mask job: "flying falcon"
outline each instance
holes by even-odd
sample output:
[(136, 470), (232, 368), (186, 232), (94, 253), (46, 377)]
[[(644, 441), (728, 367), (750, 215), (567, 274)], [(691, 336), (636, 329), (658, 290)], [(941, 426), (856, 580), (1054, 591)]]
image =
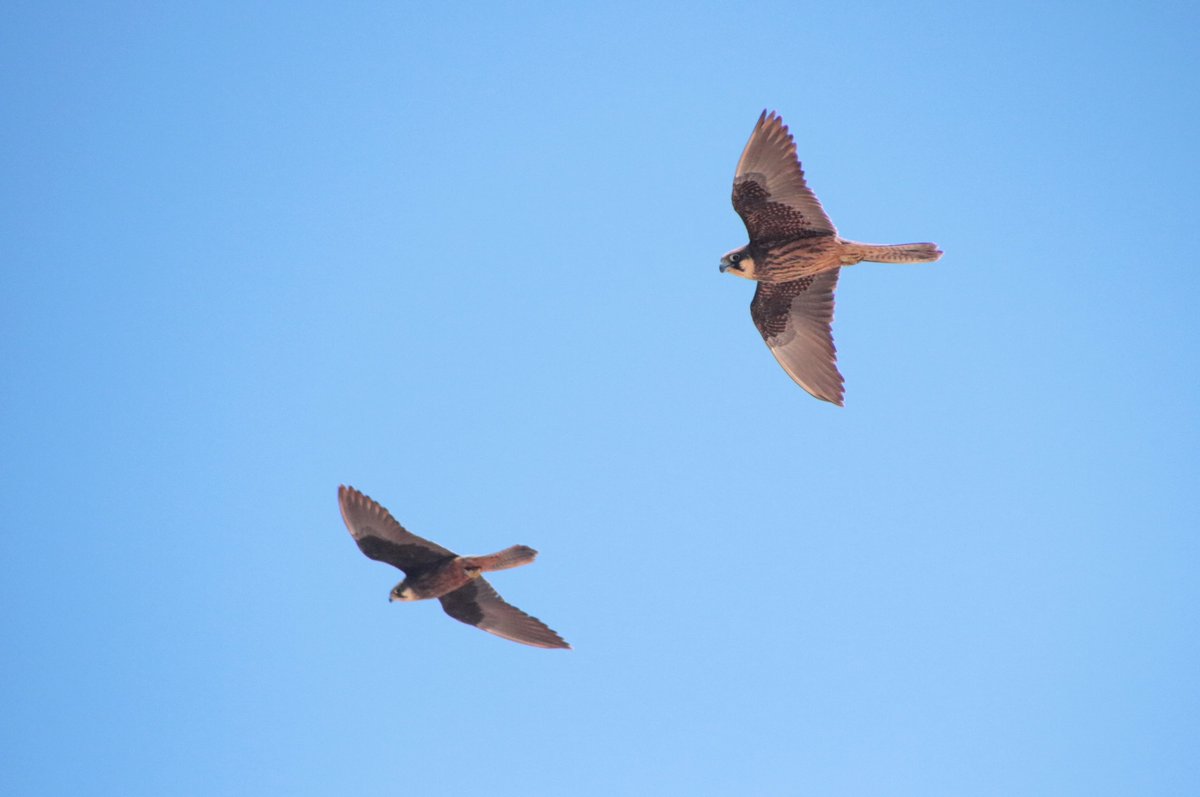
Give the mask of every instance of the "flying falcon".
[(844, 380), (837, 368), (831, 326), (839, 269), (865, 261), (891, 263), (934, 262), (943, 254), (934, 243), (879, 245), (859, 243), (841, 238), (813, 192), (807, 186), (792, 136), (777, 113), (762, 112), (737, 166), (731, 202), (747, 228), (750, 243), (721, 257), (720, 270), (759, 282), (751, 306), (752, 319), (776, 359), (793, 380), (814, 397), (843, 406)]
[(357, 490), (343, 485), (338, 490), (339, 505), (345, 523), (362, 552), (370, 558), (390, 564), (404, 571), (406, 578), (392, 589), (389, 601), (408, 601), (438, 598), (445, 612), (455, 619), (510, 640), (541, 648), (571, 648), (560, 636), (540, 621), (505, 602), (482, 576), (483, 572), (512, 568), (531, 563), (538, 553), (528, 546), (518, 545), (487, 556), (463, 557), (409, 532), (400, 525), (385, 508)]

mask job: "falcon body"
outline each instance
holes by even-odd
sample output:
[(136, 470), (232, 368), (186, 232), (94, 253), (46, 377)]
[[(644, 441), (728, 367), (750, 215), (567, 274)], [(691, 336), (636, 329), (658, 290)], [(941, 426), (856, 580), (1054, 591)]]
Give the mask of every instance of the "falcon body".
[(405, 579), (393, 589), (389, 601), (399, 600), (404, 601), (440, 598), (467, 585), (482, 573), (519, 566), (533, 562), (538, 552), (527, 546), (515, 546), (495, 554), (475, 557), (452, 556), (424, 566), (413, 567)]
[(518, 545), (487, 556), (460, 556), (403, 528), (384, 507), (353, 488), (340, 485), (338, 494), (342, 517), (355, 541), (366, 556), (395, 566), (405, 572), (405, 578), (391, 590), (389, 601), (411, 601), (436, 598), (451, 617), (507, 639), (536, 647), (551, 648), (570, 648), (569, 644), (543, 623), (505, 602), (483, 577), (482, 573), (516, 567), (533, 562), (538, 552), (528, 546)]
[(752, 319), (775, 357), (795, 382), (816, 397), (842, 406), (844, 380), (837, 368), (831, 328), (836, 285), (840, 268), (864, 261), (895, 263), (934, 262), (943, 254), (933, 243), (886, 245), (868, 244), (842, 239), (805, 180), (792, 136), (777, 114), (762, 112), (737, 166), (731, 202), (748, 229), (749, 243), (722, 256), (720, 270), (759, 282), (751, 306)]

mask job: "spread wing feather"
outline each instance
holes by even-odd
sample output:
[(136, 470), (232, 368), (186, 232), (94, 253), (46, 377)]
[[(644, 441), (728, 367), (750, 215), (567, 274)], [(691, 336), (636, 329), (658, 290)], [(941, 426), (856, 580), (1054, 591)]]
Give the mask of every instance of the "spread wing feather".
[(408, 573), (411, 569), (421, 567), (456, 555), (452, 551), (409, 532), (400, 525), (385, 508), (367, 496), (351, 487), (339, 486), (338, 495), (343, 520), (362, 552), (370, 558), (390, 564)]
[(836, 234), (836, 229), (815, 195), (807, 185), (792, 136), (778, 115), (773, 111), (769, 114), (764, 110), (757, 123), (739, 161), (735, 176), (732, 199), (734, 208), (744, 222), (752, 243), (782, 238)]
[(842, 406), (844, 397), (843, 378), (837, 368), (831, 327), (834, 308), (834, 296), (840, 268), (780, 284), (759, 282), (750, 308), (753, 321), (776, 359), (795, 382), (815, 397)]
[(507, 639), (540, 648), (570, 648), (569, 644), (542, 622), (505, 602), (485, 579), (481, 577), (473, 580), (466, 585), (440, 598), (444, 611), (453, 618)]

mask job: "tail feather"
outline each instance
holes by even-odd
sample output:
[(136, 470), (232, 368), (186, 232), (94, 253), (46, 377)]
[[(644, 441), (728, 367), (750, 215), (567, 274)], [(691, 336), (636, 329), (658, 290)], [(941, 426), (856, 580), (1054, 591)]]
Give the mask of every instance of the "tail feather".
[(528, 564), (534, 561), (537, 555), (537, 551), (529, 546), (521, 545), (516, 545), (490, 555), (473, 557), (469, 557), (472, 564), (484, 572), (488, 572), (512, 568)]
[(875, 262), (892, 263), (920, 263), (937, 261), (943, 253), (934, 243), (915, 243), (891, 245), (877, 245), (848, 242), (848, 255), (857, 258), (856, 262), (863, 260)]

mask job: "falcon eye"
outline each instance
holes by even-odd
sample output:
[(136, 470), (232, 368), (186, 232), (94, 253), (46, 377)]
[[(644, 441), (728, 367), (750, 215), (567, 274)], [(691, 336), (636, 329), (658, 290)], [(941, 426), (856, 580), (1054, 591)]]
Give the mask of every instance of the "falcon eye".
[(732, 263), (738, 263), (741, 259), (741, 254), (733, 254), (730, 258)]

